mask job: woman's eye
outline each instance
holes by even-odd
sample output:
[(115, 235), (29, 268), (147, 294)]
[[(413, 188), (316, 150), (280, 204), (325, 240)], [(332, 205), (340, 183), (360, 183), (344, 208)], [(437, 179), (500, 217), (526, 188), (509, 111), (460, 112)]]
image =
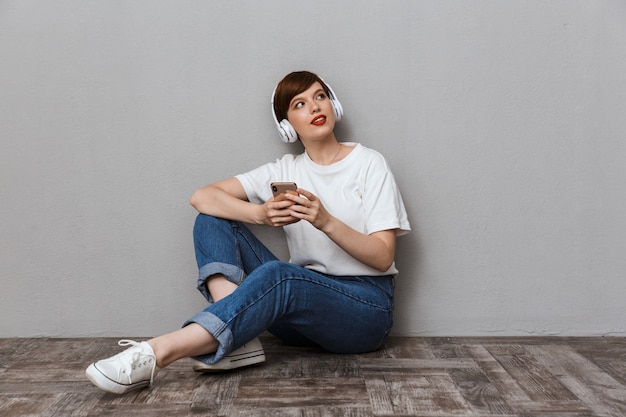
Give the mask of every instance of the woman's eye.
[(326, 98), (326, 94), (324, 93), (320, 93), (317, 98), (319, 99), (317, 100), (322, 100)]
[(297, 102), (296, 104), (295, 102), (294, 108), (298, 109), (303, 107), (304, 105), (304, 103), (302, 102)]

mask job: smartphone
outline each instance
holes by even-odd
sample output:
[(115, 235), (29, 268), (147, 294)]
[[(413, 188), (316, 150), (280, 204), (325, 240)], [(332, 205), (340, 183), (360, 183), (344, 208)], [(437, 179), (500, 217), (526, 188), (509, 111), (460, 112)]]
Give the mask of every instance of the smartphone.
[(272, 182), (270, 185), (273, 195), (275, 198), (281, 195), (281, 194), (285, 194), (288, 191), (292, 191), (295, 193), (297, 189), (297, 186), (295, 182)]

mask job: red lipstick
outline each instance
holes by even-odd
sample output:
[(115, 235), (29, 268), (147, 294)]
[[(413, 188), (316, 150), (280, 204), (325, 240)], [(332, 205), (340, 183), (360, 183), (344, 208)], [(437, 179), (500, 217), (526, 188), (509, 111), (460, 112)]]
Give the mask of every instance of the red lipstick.
[(319, 115), (312, 119), (311, 124), (318, 126), (324, 125), (326, 122), (326, 116), (324, 115)]

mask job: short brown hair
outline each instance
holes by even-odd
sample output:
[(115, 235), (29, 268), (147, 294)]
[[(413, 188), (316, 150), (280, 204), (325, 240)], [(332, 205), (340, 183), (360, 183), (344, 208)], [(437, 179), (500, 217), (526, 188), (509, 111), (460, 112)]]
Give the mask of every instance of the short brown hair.
[(290, 102), (297, 95), (305, 91), (316, 82), (319, 82), (326, 93), (330, 98), (331, 94), (327, 86), (319, 76), (311, 72), (305, 71), (296, 71), (285, 76), (279, 83), (276, 88), (273, 99), (274, 104), (273, 109), (277, 120), (280, 121), (287, 118), (287, 114)]

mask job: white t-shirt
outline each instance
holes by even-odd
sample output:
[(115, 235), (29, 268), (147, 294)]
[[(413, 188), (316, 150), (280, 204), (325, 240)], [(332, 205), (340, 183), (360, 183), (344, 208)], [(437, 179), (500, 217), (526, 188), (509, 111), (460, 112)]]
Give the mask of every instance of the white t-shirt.
[[(319, 165), (312, 161), (306, 152), (299, 155), (286, 154), (282, 158), (236, 177), (241, 183), (250, 202), (261, 204), (272, 197), (270, 182), (291, 181), (316, 195), (329, 213), (359, 232), (366, 234), (389, 229), (397, 229), (398, 236), (410, 232), (410, 226), (402, 199), (394, 178), (387, 163), (381, 154), (356, 143), (342, 143), (354, 147), (351, 153), (339, 162), (326, 166)], [(398, 273), (394, 263), (387, 272), (383, 273), (360, 262), (344, 251), (322, 232), (306, 221), (303, 220), (284, 227), (292, 263), (324, 273), (338, 276), (347, 275), (367, 275), (374, 276), (394, 274)]]

